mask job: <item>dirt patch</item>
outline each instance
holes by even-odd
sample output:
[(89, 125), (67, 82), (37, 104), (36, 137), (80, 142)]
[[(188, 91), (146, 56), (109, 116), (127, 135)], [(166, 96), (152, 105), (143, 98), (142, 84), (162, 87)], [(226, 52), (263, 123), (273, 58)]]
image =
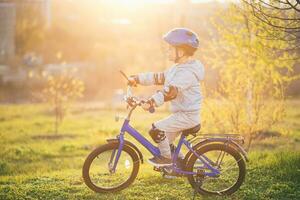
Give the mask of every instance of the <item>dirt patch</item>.
[(48, 135), (50, 134), (46, 135), (46, 134), (44, 135), (36, 135), (31, 137), (32, 139), (39, 140), (53, 140), (68, 139), (72, 139), (78, 137), (77, 135), (71, 134), (54, 134)]

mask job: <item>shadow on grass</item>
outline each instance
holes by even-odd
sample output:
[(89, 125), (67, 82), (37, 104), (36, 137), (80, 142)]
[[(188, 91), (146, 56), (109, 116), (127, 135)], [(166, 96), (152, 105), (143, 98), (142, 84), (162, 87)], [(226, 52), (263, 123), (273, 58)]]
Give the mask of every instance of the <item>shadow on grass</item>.
[(37, 140), (54, 140), (69, 139), (73, 139), (77, 137), (78, 137), (78, 135), (72, 134), (45, 134), (41, 135), (35, 135), (31, 137), (32, 139)]

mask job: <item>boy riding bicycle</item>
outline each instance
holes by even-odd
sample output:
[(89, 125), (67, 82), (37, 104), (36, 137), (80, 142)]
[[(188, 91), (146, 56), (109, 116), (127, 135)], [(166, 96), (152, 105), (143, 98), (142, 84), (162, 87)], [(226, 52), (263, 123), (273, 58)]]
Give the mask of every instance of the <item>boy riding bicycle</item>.
[(191, 30), (184, 28), (177, 28), (170, 31), (162, 37), (168, 43), (169, 47), (167, 53), (170, 61), (174, 62), (174, 65), (163, 72), (153, 73), (155, 72), (142, 73), (129, 77), (129, 83), (132, 87), (138, 84), (145, 85), (163, 85), (163, 89), (152, 95), (142, 106), (144, 110), (148, 110), (152, 107), (159, 107), (165, 102), (170, 101), (171, 105), (170, 110), (172, 114), (166, 118), (153, 123), (149, 133), (152, 138), (158, 145), (161, 155), (160, 157), (154, 157), (148, 160), (153, 165), (158, 167), (172, 165), (170, 145), (182, 131), (196, 126), (200, 124), (200, 111), (202, 98), (199, 81), (204, 78), (204, 68), (200, 61), (194, 59), (193, 56), (199, 45), (198, 36)]

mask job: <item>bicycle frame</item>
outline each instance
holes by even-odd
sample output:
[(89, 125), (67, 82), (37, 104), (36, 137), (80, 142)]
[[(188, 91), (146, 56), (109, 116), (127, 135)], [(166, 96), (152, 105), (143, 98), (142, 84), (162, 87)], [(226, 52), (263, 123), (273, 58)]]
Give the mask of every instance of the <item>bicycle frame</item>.
[[(119, 145), (115, 161), (114, 160), (113, 169), (111, 170), (115, 171), (122, 150), (124, 145), (124, 136), (125, 132), (127, 132), (141, 144), (154, 156), (160, 156), (160, 152), (159, 149), (150, 142), (142, 135), (129, 124), (130, 121), (128, 117), (123, 123), (120, 133), (117, 137), (119, 141)], [(181, 136), (174, 154), (172, 160), (173, 161), (172, 170), (177, 173), (185, 175), (195, 175), (198, 173), (194, 172), (185, 171), (181, 169), (180, 169), (176, 166), (176, 162), (178, 157), (178, 155), (183, 144), (200, 159), (204, 166), (204, 168), (208, 169), (212, 172), (204, 172), (204, 175), (213, 177), (219, 175), (220, 171), (211, 165), (212, 161), (204, 155), (199, 155), (195, 152), (190, 143), (186, 140), (184, 135), (181, 135)]]

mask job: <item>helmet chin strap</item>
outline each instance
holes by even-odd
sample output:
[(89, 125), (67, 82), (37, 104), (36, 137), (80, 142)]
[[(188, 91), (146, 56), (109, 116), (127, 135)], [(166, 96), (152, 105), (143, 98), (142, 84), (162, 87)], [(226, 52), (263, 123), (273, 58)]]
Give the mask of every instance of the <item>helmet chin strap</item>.
[(178, 54), (178, 47), (175, 47), (175, 54), (176, 56), (174, 61), (176, 62), (174, 63), (178, 63), (181, 58), (185, 56), (184, 55), (180, 56)]

